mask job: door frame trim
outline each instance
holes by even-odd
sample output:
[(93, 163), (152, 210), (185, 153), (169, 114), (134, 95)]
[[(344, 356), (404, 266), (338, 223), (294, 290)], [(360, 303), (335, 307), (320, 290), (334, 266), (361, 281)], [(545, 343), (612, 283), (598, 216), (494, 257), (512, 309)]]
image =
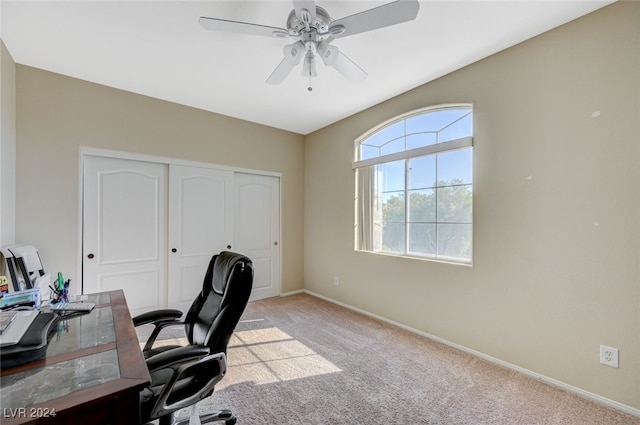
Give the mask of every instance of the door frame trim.
[(84, 160), (86, 156), (102, 157), (156, 163), (168, 165), (176, 165), (197, 167), (242, 173), (276, 177), (278, 178), (279, 192), (279, 230), (278, 238), (279, 242), (278, 247), (280, 261), (278, 265), (279, 269), (280, 281), (278, 284), (280, 288), (280, 295), (282, 292), (282, 274), (283, 270), (282, 265), (283, 261), (282, 242), (282, 173), (270, 171), (228, 166), (225, 165), (144, 154), (123, 151), (94, 148), (84, 146), (80, 146), (79, 152), (78, 165), (79, 174), (78, 183), (78, 208), (77, 251), (79, 256), (77, 259), (77, 276), (79, 276), (81, 291), (84, 292), (84, 286), (82, 269), (83, 261), (83, 234), (84, 216), (83, 212), (84, 204)]

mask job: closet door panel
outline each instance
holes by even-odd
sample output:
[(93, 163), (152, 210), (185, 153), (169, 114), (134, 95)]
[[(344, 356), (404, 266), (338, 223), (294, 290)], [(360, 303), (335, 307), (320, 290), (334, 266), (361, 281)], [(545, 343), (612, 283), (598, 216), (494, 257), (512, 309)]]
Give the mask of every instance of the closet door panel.
[(161, 164), (87, 155), (84, 159), (83, 180), (83, 294), (123, 288), (133, 315), (164, 306), (166, 302), (166, 231), (167, 165)]
[(235, 173), (234, 177), (235, 191), (235, 213), (234, 236), (236, 250), (252, 259), (254, 266), (254, 279), (251, 300), (255, 300), (280, 295), (281, 286), (280, 277), (280, 206), (279, 187), (280, 181), (278, 177), (245, 173)]
[(202, 287), (205, 272), (212, 255), (226, 249), (233, 244), (233, 172), (206, 168), (171, 165), (169, 173), (169, 262), (168, 305), (173, 308), (187, 310)]

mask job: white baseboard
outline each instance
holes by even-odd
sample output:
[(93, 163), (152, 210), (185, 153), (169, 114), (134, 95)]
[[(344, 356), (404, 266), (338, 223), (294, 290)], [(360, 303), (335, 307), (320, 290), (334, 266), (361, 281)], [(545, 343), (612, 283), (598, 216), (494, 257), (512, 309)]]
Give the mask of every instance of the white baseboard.
[(640, 410), (579, 388), (546, 376), (540, 374), (466, 347), (436, 336), (405, 325), (375, 314), (369, 312), (305, 289), (284, 294), (281, 296), (293, 295), (303, 293), (316, 297), (359, 313), (390, 324), (419, 335), (441, 343), (472, 355), (521, 373), (550, 385), (563, 389), (620, 411), (640, 418)]
[[(280, 294), (280, 297), (284, 297), (289, 296), (296, 295), (304, 293), (308, 293), (304, 290), (302, 288), (301, 290), (297, 290), (283, 293)], [(310, 295), (314, 295), (313, 294), (309, 293)]]

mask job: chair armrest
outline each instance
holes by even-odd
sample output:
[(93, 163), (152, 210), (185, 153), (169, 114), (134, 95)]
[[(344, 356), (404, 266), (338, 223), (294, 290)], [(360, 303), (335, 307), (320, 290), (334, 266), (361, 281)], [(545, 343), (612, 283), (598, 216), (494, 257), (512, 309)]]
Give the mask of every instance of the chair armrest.
[(178, 347), (155, 355), (145, 360), (150, 374), (157, 370), (183, 364), (206, 357), (210, 352), (210, 347), (194, 345), (187, 345), (189, 346)]
[(182, 311), (175, 309), (160, 309), (140, 314), (136, 316), (132, 319), (135, 327), (142, 325), (153, 323), (160, 321), (172, 320), (176, 320), (182, 317), (183, 313)]
[(147, 352), (151, 350), (157, 338), (162, 330), (167, 327), (172, 326), (183, 325), (184, 327), (185, 321), (173, 320), (168, 319), (166, 320), (158, 320), (152, 323), (154, 324), (154, 328), (151, 334), (148, 338), (144, 347), (142, 351)]
[(142, 352), (147, 352), (151, 350), (161, 330), (169, 326), (184, 325), (184, 322), (179, 320), (183, 315), (182, 311), (175, 309), (161, 309), (139, 314), (132, 319), (135, 328), (136, 327), (148, 324), (153, 324), (154, 328), (151, 334), (148, 338)]

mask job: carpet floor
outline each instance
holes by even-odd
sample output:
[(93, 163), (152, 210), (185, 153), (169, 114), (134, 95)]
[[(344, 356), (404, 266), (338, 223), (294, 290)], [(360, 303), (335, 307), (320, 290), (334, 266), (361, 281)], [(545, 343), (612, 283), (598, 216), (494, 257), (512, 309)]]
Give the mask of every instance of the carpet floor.
[[(228, 351), (228, 372), (212, 396), (197, 405), (201, 413), (230, 408), (237, 417), (239, 425), (285, 424), (297, 425), (328, 424), (441, 424), (445, 425), (516, 424), (573, 424), (640, 425), (640, 419), (544, 383), (522, 374), (309, 295), (302, 294), (288, 297), (267, 299), (249, 303), (230, 343)], [(183, 336), (175, 331), (164, 334), (161, 343), (185, 343)], [(148, 330), (139, 330), (140, 339), (145, 340)], [(177, 417), (189, 416), (189, 409), (184, 409)]]

